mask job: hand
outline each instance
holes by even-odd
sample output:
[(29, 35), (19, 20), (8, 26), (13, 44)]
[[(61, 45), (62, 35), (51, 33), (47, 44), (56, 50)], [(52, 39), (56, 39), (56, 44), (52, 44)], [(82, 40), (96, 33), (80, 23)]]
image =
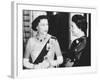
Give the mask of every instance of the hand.
[(74, 61), (73, 63), (69, 57), (66, 62), (65, 67), (72, 67), (74, 65)]
[(49, 62), (45, 60), (43, 62), (35, 65), (34, 66), (35, 69), (42, 69), (50, 67), (49, 66)]
[(39, 69), (40, 68), (39, 64), (35, 64), (33, 68), (35, 69)]

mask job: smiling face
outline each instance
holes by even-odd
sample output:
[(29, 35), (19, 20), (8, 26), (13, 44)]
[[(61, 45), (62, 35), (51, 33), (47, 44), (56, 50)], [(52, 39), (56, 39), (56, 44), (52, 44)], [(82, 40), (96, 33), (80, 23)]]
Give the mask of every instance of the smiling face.
[(39, 33), (44, 35), (48, 33), (48, 20), (46, 19), (41, 19), (37, 27), (37, 29)]

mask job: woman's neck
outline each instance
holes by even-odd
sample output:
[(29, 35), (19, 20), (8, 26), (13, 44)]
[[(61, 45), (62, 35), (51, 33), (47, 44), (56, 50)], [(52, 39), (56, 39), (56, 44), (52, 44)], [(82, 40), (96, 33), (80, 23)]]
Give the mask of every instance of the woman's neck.
[(37, 32), (36, 39), (37, 37), (37, 39), (42, 41), (46, 39), (47, 34), (42, 34)]

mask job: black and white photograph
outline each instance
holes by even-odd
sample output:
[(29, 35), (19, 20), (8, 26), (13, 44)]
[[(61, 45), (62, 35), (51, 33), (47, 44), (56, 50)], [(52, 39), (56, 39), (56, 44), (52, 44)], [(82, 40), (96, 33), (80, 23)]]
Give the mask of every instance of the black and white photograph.
[(66, 12), (52, 11), (34, 10), (23, 10), (23, 26), (22, 24), (23, 30), (23, 65), (22, 65), (24, 70), (27, 69), (42, 69), (55, 68), (59, 68), (76, 67), (91, 66), (91, 13), (77, 12)]
[(43, 76), (48, 74), (49, 75), (59, 75), (64, 74), (77, 73), (94, 72), (96, 69), (96, 64), (95, 59), (96, 61), (96, 55), (94, 51), (93, 36), (94, 36), (95, 24), (95, 19), (96, 13), (94, 8), (78, 7), (71, 6), (47, 5), (30, 4), (26, 3), (19, 3), (15, 2), (17, 3), (13, 3), (13, 14), (11, 14), (15, 17), (12, 19), (13, 25), (12, 23), (13, 41), (14, 45), (11, 47), (13, 48), (12, 55), (12, 69), (11, 73), (13, 77), (26, 77), (33, 76), (31, 77), (38, 76)]

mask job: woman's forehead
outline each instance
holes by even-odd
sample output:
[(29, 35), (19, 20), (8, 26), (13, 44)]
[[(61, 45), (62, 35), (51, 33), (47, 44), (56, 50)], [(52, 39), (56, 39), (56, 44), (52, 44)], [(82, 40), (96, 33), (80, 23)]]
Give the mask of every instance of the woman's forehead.
[(41, 18), (40, 23), (44, 23), (48, 22), (47, 19), (42, 19)]

